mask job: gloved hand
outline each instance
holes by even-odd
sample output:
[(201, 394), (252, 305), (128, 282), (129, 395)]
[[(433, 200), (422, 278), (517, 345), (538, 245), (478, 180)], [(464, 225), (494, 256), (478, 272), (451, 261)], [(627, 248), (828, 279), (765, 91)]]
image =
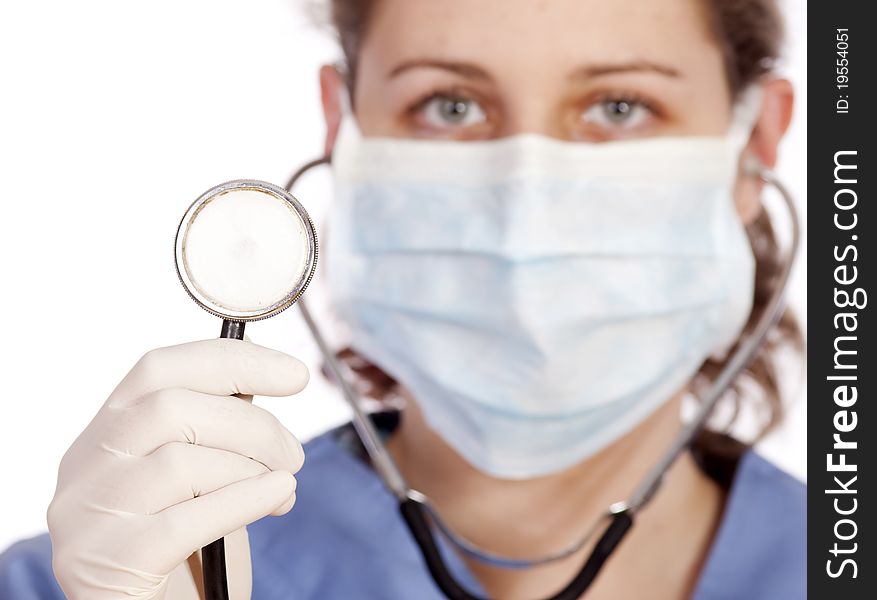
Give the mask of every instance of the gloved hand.
[(300, 443), (269, 412), (231, 394), (285, 396), (299, 392), (307, 384), (308, 371), (300, 361), (276, 351), (241, 340), (213, 339), (152, 350), (142, 357), (116, 388), (61, 461), (56, 492), (47, 514), (56, 577), (69, 600), (165, 599), (198, 598), (193, 585), (180, 585), (180, 574), (187, 569), (187, 558), (203, 546), (225, 535), (230, 595), (233, 600), (250, 600), (251, 570), (245, 525), (269, 514), (280, 515), (290, 511), (295, 499), (295, 474), (305, 458)]

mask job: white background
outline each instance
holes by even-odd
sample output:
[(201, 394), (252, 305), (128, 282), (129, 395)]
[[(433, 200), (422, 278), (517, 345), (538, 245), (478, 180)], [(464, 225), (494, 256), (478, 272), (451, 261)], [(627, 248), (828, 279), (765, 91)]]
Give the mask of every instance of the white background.
[[(212, 185), (244, 176), (283, 184), (293, 167), (321, 152), (323, 129), (317, 86), (317, 67), (339, 57), (331, 35), (308, 17), (300, 1), (156, 0), (148, 2), (32, 0), (0, 4), (0, 285), (2, 408), (0, 414), (0, 550), (16, 539), (45, 530), (45, 510), (53, 494), (58, 461), (120, 379), (147, 349), (218, 335), (220, 322), (197, 307), (184, 293), (174, 273), (171, 250), (177, 223), (190, 202)], [(312, 383), (300, 396), (279, 400), (258, 399), (303, 440), (348, 417), (346, 408), (317, 372), (316, 353), (294, 308), (273, 319), (247, 326), (253, 341), (299, 356), (311, 365)], [(788, 7), (791, 42), (784, 70), (800, 90), (797, 113), (783, 150), (779, 171), (804, 206), (804, 9), (802, 0), (792, 0)], [(805, 476), (803, 391), (784, 427), (763, 450), (799, 477)], [(326, 199), (325, 181), (311, 181), (297, 194), (318, 222)], [(803, 262), (798, 265), (792, 296), (800, 311), (805, 310)], [(320, 297), (319, 286), (310, 294), (312, 306)]]

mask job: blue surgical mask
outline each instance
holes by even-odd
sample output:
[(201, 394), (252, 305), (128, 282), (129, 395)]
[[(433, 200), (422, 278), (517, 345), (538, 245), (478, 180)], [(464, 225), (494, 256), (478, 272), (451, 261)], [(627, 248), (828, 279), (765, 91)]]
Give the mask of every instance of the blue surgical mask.
[(755, 262), (732, 196), (745, 135), (736, 127), (726, 136), (660, 138), (592, 144), (566, 142), (530, 134), (483, 142), (429, 141), (362, 137), (350, 117), (342, 124), (332, 161), (336, 193), (327, 245), (329, 287), (334, 304), (351, 331), (353, 346), (405, 386), (421, 408), (428, 425), (475, 467), (498, 478), (525, 478), (552, 473), (582, 461), (623, 436), (687, 386), (706, 358), (724, 353), (738, 337), (751, 310)]

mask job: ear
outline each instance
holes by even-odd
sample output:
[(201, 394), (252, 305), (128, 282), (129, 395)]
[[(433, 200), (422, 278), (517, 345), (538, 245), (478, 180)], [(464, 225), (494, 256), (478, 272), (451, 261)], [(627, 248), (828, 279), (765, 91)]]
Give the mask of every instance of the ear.
[[(759, 159), (762, 164), (769, 168), (776, 166), (779, 144), (788, 128), (793, 114), (794, 94), (791, 83), (787, 79), (777, 78), (770, 78), (761, 83), (763, 89), (761, 111), (744, 152)], [(761, 209), (760, 196), (764, 183), (750, 176), (741, 175), (736, 192), (737, 209), (745, 225), (749, 224), (757, 217)]]
[(345, 79), (335, 66), (329, 65), (323, 65), (319, 73), (320, 79), (321, 99), (326, 127), (326, 134), (324, 150), (326, 156), (330, 155), (334, 146), (343, 113), (343, 103), (342, 94), (347, 93)]

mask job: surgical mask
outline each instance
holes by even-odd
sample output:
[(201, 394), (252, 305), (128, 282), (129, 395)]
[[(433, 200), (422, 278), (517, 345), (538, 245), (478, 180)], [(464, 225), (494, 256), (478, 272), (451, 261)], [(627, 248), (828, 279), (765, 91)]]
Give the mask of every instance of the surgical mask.
[(657, 138), (596, 144), (565, 142), (529, 133), (491, 141), (456, 142), (362, 137), (349, 116), (342, 124), (332, 158), (336, 194), (327, 238), (328, 282), (333, 304), (350, 329), (352, 346), (410, 390), (428, 425), (478, 470), (499, 478), (527, 478), (559, 471), (591, 456), (633, 429), (664, 403), (683, 390), (708, 356), (720, 356), (737, 340), (751, 310), (755, 262), (732, 196), (741, 151), (750, 128), (740, 114), (726, 136)]

